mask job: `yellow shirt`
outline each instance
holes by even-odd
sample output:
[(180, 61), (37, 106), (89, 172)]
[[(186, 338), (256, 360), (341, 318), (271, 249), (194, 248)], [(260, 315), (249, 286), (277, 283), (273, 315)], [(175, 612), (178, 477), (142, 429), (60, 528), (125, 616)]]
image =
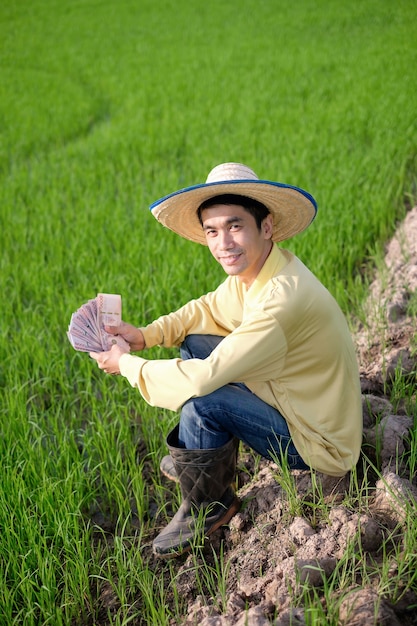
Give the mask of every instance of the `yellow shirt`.
[(344, 316), (334, 298), (301, 261), (290, 252), (274, 246), (262, 269), (248, 290), (237, 277), (229, 276), (216, 290), (188, 303), (177, 311), (161, 317), (143, 329), (146, 346), (179, 346), (188, 334), (215, 334), (226, 337), (206, 359), (174, 359), (148, 360), (128, 353), (120, 358), (120, 371), (151, 405), (177, 411), (189, 398), (205, 395), (230, 382), (244, 382), (253, 393), (280, 411), (287, 421), (294, 444), (305, 462), (317, 470), (330, 475), (341, 476), (353, 467), (358, 460), (362, 439), (362, 410), (358, 366), (351, 336)]

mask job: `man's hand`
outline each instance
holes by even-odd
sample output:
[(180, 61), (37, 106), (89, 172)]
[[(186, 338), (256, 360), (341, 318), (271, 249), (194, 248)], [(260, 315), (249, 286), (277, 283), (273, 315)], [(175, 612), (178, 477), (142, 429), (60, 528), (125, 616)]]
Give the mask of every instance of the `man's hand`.
[(141, 330), (131, 324), (122, 321), (120, 325), (116, 327), (112, 326), (105, 326), (105, 330), (110, 334), (115, 335), (119, 335), (125, 339), (129, 344), (132, 351), (138, 351), (142, 350), (146, 347), (144, 337)]
[(109, 374), (117, 375), (120, 374), (119, 361), (121, 356), (128, 352), (124, 350), (116, 344), (114, 344), (110, 351), (97, 353), (91, 352), (89, 353), (90, 357), (96, 361), (100, 369)]

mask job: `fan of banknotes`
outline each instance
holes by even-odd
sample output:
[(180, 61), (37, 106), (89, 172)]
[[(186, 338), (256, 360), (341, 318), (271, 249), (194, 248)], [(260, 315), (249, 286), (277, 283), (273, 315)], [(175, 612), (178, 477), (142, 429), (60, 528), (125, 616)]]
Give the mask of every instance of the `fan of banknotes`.
[(117, 344), (127, 350), (130, 350), (129, 344), (120, 336), (111, 334), (105, 331), (105, 326), (118, 326), (121, 321), (122, 305), (121, 296), (117, 294), (113, 294), (99, 293), (96, 298), (90, 300), (84, 304), (72, 315), (67, 334), (69, 341), (75, 350), (85, 352), (101, 352), (110, 350), (113, 344)]

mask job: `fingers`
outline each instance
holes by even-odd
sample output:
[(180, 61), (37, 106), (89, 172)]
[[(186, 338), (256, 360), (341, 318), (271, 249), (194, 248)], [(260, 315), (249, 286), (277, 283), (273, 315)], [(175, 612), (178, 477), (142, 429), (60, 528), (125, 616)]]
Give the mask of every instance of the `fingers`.
[(96, 361), (99, 368), (107, 374), (117, 375), (121, 374), (118, 365), (118, 360), (116, 356), (116, 360), (112, 352), (114, 347), (113, 345), (112, 351), (99, 353), (89, 353), (90, 357)]
[(105, 365), (108, 360), (107, 353), (96, 353), (90, 352), (89, 355), (92, 359), (96, 361), (99, 368), (101, 369), (105, 369)]
[(109, 326), (105, 325), (104, 328), (107, 333), (114, 335), (118, 335), (120, 331), (121, 327), (122, 326)]

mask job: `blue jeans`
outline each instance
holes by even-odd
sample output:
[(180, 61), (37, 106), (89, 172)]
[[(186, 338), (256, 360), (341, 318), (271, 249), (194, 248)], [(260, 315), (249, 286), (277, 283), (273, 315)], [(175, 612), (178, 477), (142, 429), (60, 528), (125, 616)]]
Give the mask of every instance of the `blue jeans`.
[[(207, 395), (190, 399), (182, 407), (179, 430), (179, 444), (189, 449), (207, 449), (221, 447), (234, 436), (264, 457), (276, 461), (285, 456), (290, 469), (308, 469), (292, 442), (287, 423), (279, 411), (266, 403), (254, 394), (242, 383), (230, 383)], [(223, 338), (211, 335), (188, 335), (183, 343), (180, 350), (182, 359), (196, 358), (205, 359)]]

